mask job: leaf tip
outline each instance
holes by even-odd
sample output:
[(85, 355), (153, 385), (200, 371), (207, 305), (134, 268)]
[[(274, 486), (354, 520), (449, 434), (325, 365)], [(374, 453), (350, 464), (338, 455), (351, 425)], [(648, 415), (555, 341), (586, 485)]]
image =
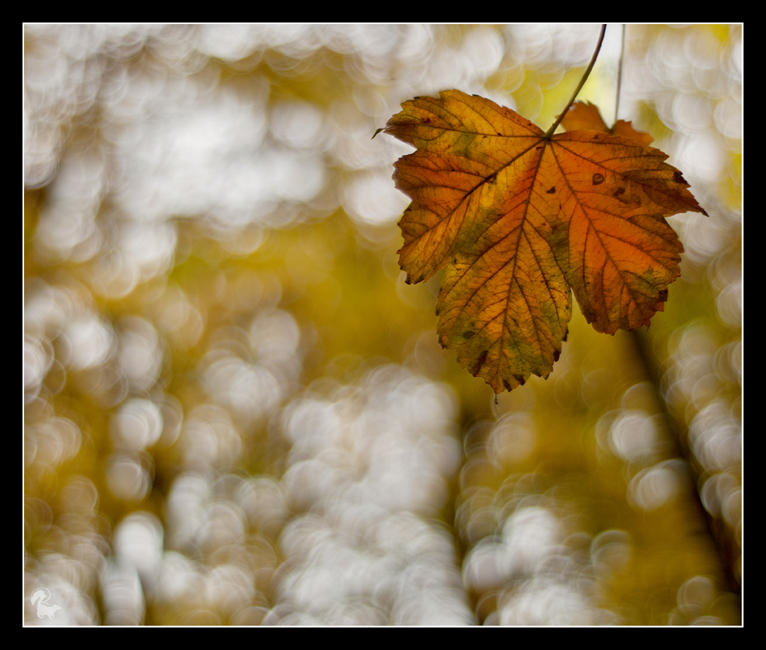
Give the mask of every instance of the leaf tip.
[(381, 127), (376, 130), (371, 139), (374, 139), (380, 132), (385, 130), (385, 127)]

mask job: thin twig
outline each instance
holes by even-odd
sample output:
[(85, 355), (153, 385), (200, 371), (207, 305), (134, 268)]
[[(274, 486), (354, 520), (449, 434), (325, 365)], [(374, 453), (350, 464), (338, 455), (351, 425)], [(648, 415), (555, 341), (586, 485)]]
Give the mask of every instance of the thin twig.
[(618, 121), (620, 101), (622, 76), (623, 62), (625, 49), (626, 29), (626, 25), (623, 23), (622, 30), (622, 35), (621, 50), (618, 68), (617, 79), (617, 91), (615, 105), (614, 123)]
[(690, 447), (686, 428), (672, 414), (661, 389), (661, 377), (660, 370), (652, 353), (647, 334), (636, 329), (629, 332), (636, 356), (643, 367), (644, 375), (648, 378), (654, 389), (656, 399), (666, 425), (668, 440), (672, 447), (671, 456), (683, 459), (689, 471), (689, 481), (688, 488), (695, 497), (692, 502), (696, 511), (695, 515), (704, 523), (708, 536), (712, 543), (719, 561), (724, 583), (722, 587), (740, 599), (741, 585), (735, 570), (731, 539), (729, 540), (725, 530), (707, 510), (703, 505), (699, 489), (702, 468)]

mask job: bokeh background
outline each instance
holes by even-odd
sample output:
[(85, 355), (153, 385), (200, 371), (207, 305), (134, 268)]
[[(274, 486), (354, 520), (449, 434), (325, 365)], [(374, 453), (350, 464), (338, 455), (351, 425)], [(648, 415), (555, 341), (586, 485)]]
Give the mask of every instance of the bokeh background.
[[(439, 280), (407, 287), (397, 264), (398, 219), (409, 201), (392, 185), (392, 163), (411, 149), (385, 135), (370, 139), (406, 98), (456, 88), (508, 105), (546, 130), (565, 105), (594, 51), (599, 25), (25, 25), (24, 30), (24, 619), (26, 624), (302, 625), (634, 625), (741, 624), (741, 207), (742, 25), (628, 25), (618, 115), (653, 135), (707, 212), (670, 218), (685, 247), (681, 278), (671, 286), (666, 311), (655, 316), (650, 329), (610, 336), (595, 334), (575, 307), (567, 342), (551, 376), (497, 397), (437, 345), (434, 309)], [(599, 62), (579, 98), (598, 104), (607, 123), (614, 122), (622, 25), (610, 25)], [(29, 597), (39, 588), (60, 611), (40, 620)]]

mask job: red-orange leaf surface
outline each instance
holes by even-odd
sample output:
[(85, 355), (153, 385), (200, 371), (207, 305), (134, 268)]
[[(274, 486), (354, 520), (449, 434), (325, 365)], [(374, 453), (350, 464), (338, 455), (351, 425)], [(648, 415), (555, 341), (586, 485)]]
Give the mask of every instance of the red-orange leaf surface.
[(437, 97), (418, 97), (402, 104), (403, 110), (388, 121), (384, 131), (418, 149), (395, 162), (395, 185), (412, 199), (399, 224), (404, 238), (399, 260), (409, 283), (422, 282), (447, 267), (437, 302), (439, 340), (442, 346), (456, 350), (459, 362), (474, 375), (482, 377), (497, 393), (522, 385), (531, 374), (547, 377), (560, 353), (571, 313), (570, 288), (574, 292), (583, 313), (597, 331), (609, 333), (648, 325), (653, 314), (662, 310), (669, 284), (678, 276), (682, 245), (664, 217), (687, 211), (705, 213), (695, 200), (679, 170), (665, 163), (666, 154), (648, 146), (627, 122), (622, 135), (613, 135), (593, 111), (576, 104), (573, 117), (579, 117), (579, 129), (547, 138), (541, 129), (520, 115), (485, 98), (450, 90)]

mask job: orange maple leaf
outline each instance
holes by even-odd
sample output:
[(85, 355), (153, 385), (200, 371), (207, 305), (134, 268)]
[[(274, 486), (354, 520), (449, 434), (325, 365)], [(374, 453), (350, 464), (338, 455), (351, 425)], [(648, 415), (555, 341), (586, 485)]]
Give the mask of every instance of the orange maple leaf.
[(682, 244), (664, 218), (687, 210), (706, 214), (693, 197), (680, 171), (664, 162), (668, 155), (647, 145), (646, 137), (624, 122), (612, 135), (595, 108), (578, 103), (565, 118), (564, 128), (577, 125), (578, 130), (550, 136), (519, 114), (484, 98), (450, 89), (435, 97), (417, 97), (402, 104), (403, 110), (389, 120), (383, 130), (418, 149), (395, 162), (395, 185), (412, 199), (399, 223), (405, 241), (398, 258), (410, 284), (426, 280), (446, 266), (437, 304), (439, 343), (455, 350), (462, 366), (491, 385), (496, 393), (522, 385), (532, 373), (547, 378), (559, 356), (571, 314), (571, 288), (586, 318), (597, 331), (611, 334), (649, 324), (654, 313), (663, 310), (668, 285), (678, 277)]
[(586, 130), (594, 130), (631, 139), (643, 145), (649, 145), (654, 141), (650, 134), (637, 131), (632, 127), (632, 123), (619, 119), (610, 130), (603, 120), (597, 107), (589, 102), (578, 102), (574, 103), (562, 120), (561, 124), (567, 131)]

